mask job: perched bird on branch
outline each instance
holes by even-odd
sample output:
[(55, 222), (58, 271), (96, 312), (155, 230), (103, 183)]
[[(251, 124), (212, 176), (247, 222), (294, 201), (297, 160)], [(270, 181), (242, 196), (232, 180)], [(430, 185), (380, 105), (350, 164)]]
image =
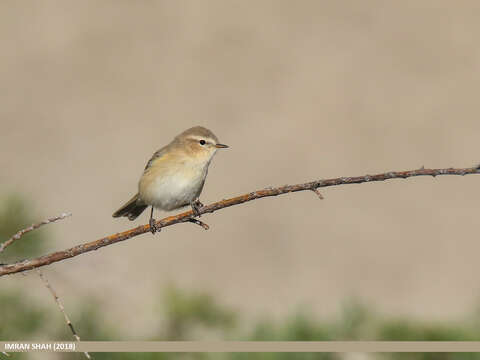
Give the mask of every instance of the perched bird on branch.
[[(170, 211), (189, 205), (191, 206), (195, 216), (199, 216), (199, 210), (203, 206), (199, 200), (208, 171), (209, 164), (218, 149), (227, 148), (229, 146), (219, 143), (215, 135), (209, 130), (203, 127), (197, 126), (187, 130), (175, 137), (171, 143), (157, 151), (148, 162), (138, 184), (138, 193), (118, 210), (114, 213), (112, 217), (127, 217), (131, 220), (136, 219), (148, 206), (152, 206), (149, 223), (151, 232), (156, 233), (155, 221), (153, 217), (154, 208)], [(189, 221), (200, 225), (207, 229), (207, 225), (192, 217)]]

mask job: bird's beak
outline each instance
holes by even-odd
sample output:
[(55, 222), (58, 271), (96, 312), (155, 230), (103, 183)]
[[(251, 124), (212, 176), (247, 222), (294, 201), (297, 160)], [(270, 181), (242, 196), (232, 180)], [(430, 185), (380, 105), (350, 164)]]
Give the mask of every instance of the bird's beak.
[(220, 144), (215, 144), (215, 147), (218, 148), (229, 148), (229, 147), (228, 145)]

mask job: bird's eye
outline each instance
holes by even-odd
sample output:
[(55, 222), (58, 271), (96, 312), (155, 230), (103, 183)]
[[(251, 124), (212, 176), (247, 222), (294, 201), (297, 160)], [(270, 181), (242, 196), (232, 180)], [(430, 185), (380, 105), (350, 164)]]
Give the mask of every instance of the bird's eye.
[(206, 141), (202, 139), (202, 140), (199, 141), (200, 145), (205, 145), (206, 143)]

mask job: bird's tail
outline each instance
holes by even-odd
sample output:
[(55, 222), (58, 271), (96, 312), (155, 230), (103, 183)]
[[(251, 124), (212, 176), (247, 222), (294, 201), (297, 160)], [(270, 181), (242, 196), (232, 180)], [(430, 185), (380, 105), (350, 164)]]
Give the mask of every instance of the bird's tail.
[(138, 193), (111, 216), (115, 217), (128, 217), (129, 220), (133, 220), (137, 218), (148, 206), (143, 203), (139, 198), (139, 194)]

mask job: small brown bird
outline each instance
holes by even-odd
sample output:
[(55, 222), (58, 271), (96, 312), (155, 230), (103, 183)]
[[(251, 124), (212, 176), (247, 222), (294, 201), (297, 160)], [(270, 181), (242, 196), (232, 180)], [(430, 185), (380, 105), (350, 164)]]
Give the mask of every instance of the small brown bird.
[[(203, 206), (199, 200), (199, 196), (202, 191), (210, 162), (218, 149), (229, 147), (219, 143), (217, 137), (209, 130), (200, 126), (196, 126), (187, 130), (175, 137), (171, 143), (157, 151), (148, 162), (138, 184), (138, 193), (129, 201), (113, 214), (113, 217), (127, 217), (131, 220), (136, 219), (148, 206), (152, 206), (149, 223), (153, 234), (156, 230), (153, 214), (154, 208), (170, 211), (190, 205), (195, 215), (199, 215), (199, 209)], [(209, 228), (198, 220), (191, 217), (190, 221)]]

